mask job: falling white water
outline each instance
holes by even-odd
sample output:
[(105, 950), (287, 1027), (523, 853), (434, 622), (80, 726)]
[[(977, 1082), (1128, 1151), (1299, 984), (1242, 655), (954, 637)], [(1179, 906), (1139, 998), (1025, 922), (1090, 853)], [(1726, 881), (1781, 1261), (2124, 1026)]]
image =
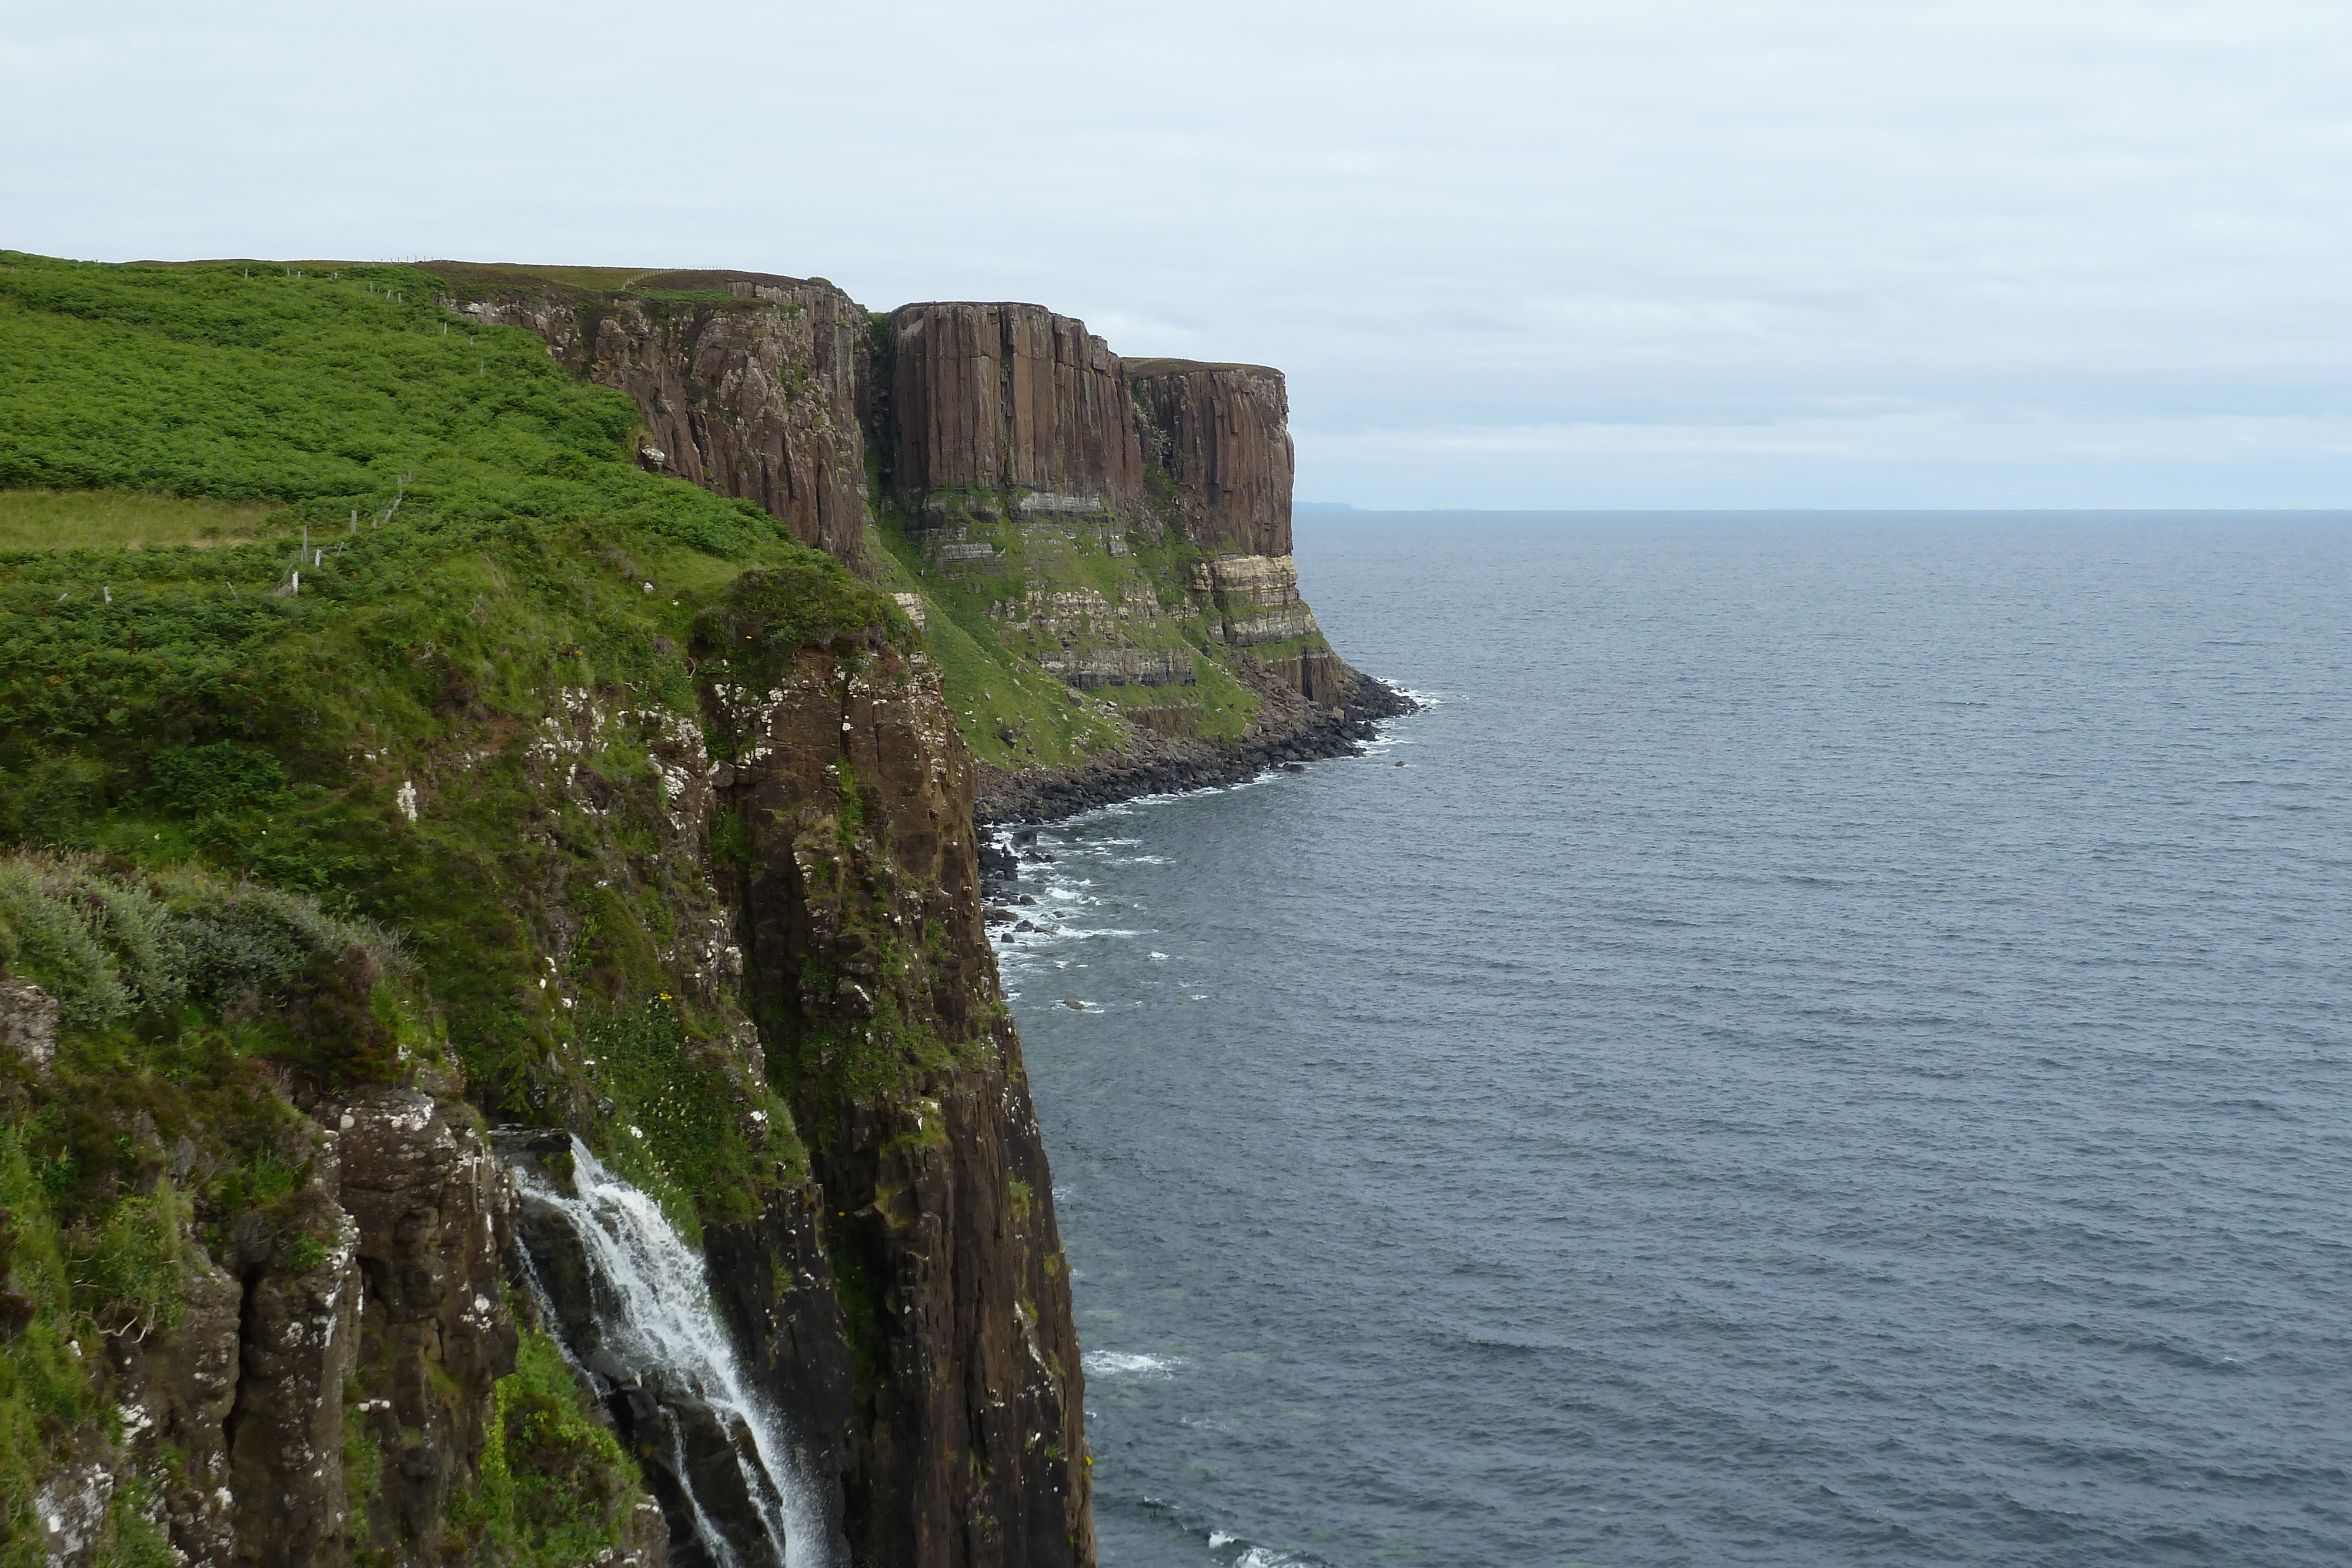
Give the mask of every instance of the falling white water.
[[(517, 1171), (523, 1192), (562, 1214), (582, 1239), (599, 1302), (603, 1348), (652, 1391), (680, 1388), (705, 1402), (724, 1419), (740, 1419), (751, 1437), (757, 1460), (737, 1450), (746, 1490), (758, 1507), (779, 1561), (790, 1568), (833, 1568), (823, 1509), (765, 1403), (747, 1386), (730, 1343), (712, 1311), (704, 1260), (680, 1239), (648, 1195), (612, 1174), (575, 1138), (572, 1143), (576, 1197), (562, 1193), (526, 1161)], [(720, 1568), (741, 1567), (694, 1495), (681, 1440), (677, 1467), (693, 1506), (698, 1531)]]

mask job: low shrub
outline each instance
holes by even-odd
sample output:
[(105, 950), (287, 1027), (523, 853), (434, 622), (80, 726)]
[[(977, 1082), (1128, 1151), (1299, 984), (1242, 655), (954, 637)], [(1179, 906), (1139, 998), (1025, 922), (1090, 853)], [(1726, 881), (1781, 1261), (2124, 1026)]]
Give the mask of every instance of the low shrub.
[[(214, 1009), (242, 1004), (249, 1009), (308, 998), (310, 1017), (328, 989), (362, 996), (385, 974), (404, 967), (399, 947), (389, 936), (365, 924), (329, 915), (310, 897), (257, 884), (238, 884), (189, 867), (142, 876), (110, 872), (92, 856), (32, 850), (0, 858), (0, 971), (19, 973), (58, 999), (63, 1021), (91, 1030), (189, 1003)], [(373, 1050), (383, 1027), (345, 1007), (340, 1014), (358, 1031), (354, 1043)]]
[(551, 1568), (591, 1561), (621, 1541), (640, 1488), (636, 1470), (609, 1429), (595, 1419), (551, 1338), (526, 1329), (518, 1348), (516, 1371), (496, 1384), (496, 1416), (483, 1455), (478, 1484), (470, 1494), (451, 1500), (451, 1538), (444, 1542), (444, 1556), (533, 1568)]

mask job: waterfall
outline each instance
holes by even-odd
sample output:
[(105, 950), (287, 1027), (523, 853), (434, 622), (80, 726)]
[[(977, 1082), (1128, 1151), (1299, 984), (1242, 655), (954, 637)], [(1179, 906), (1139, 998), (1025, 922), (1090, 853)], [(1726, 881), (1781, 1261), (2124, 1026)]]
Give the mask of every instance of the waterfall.
[(523, 1200), (521, 1229), (536, 1296), (572, 1362), (589, 1377), (642, 1461), (672, 1530), (671, 1568), (831, 1568), (837, 1558), (826, 1510), (773, 1412), (748, 1384), (732, 1345), (713, 1310), (704, 1260), (684, 1242), (646, 1194), (608, 1171), (576, 1138), (542, 1135), (501, 1139), (514, 1163)]

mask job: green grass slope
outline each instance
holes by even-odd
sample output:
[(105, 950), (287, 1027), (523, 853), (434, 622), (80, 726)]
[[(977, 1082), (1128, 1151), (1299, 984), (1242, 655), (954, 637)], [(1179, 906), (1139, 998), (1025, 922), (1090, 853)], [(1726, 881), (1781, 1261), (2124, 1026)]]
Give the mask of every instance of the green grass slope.
[[(1213, 738), (1237, 737), (1255, 715), (1258, 700), (1239, 683), (1205, 633), (1205, 599), (1189, 591), (1190, 568), (1200, 553), (1181, 539), (1155, 544), (1140, 531), (1123, 532), (1117, 555), (1096, 527), (1021, 518), (1016, 497), (981, 492), (958, 496), (952, 515), (962, 538), (992, 547), (991, 560), (940, 568), (928, 560), (919, 537), (892, 506), (884, 506), (868, 542), (879, 580), (922, 596), (926, 611), (925, 646), (941, 668), (948, 697), (968, 746), (981, 759), (1009, 769), (1070, 767), (1124, 747), (1133, 716), (1181, 714), (1182, 733)], [(1126, 647), (1176, 653), (1192, 667), (1190, 685), (1113, 685), (1076, 691), (1045, 664), (1076, 650), (1106, 650)], [(1077, 629), (1067, 644), (1028, 627), (1031, 596), (1089, 591), (1100, 595), (1116, 620)]]
[[(0, 251), (0, 973), (40, 986), (64, 1008), (57, 1062), (38, 1073), (0, 1051), (0, 1561), (37, 1561), (31, 1489), (106, 1427), (91, 1375), (108, 1333), (171, 1319), (184, 1249), (299, 1191), (309, 1167), (281, 1085), (463, 1074), (474, 1100), (504, 1117), (590, 1119), (592, 1143), (661, 1197), (683, 1225), (751, 1217), (761, 1188), (797, 1180), (806, 1166), (783, 1103), (719, 1045), (740, 1019), (705, 1013), (661, 951), (708, 910), (709, 888), (661, 853), (656, 716), (698, 712), (686, 653), (701, 618), (755, 570), (784, 649), (905, 625), (887, 601), (752, 508), (635, 467), (635, 412), (622, 395), (573, 382), (527, 332), (478, 328), (432, 305), (435, 280), (400, 267), (95, 267)], [(614, 1542), (635, 1480), (583, 1414), (551, 1346), (526, 1335), (523, 1367), (505, 1384), (480, 1493), (452, 1511), (454, 1561), (579, 1562)], [(602, 792), (593, 811), (533, 772), (530, 747), (587, 706), (639, 715), (566, 754)], [(126, 1488), (99, 1560), (143, 1563), (166, 1551)], [(298, 1267), (310, 1239), (289, 1209), (282, 1238)], [(184, 1134), (195, 1163), (167, 1175), (162, 1153)]]
[[(0, 519), (16, 518), (0, 550), (0, 842), (50, 844), (158, 867), (190, 862), (316, 896), (329, 908), (381, 922), (430, 957), (426, 977), (477, 1099), (522, 1115), (548, 1103), (543, 1063), (573, 1073), (590, 1032), (674, 1062), (719, 1030), (678, 997), (651, 949), (678, 921), (643, 828), (663, 800), (646, 745), (625, 735), (583, 757), (622, 802), (597, 815), (530, 787), (524, 750), (572, 692), (629, 709), (697, 712), (685, 649), (696, 618), (748, 570), (782, 574), (800, 592), (794, 632), (817, 642), (891, 621), (893, 608), (754, 507), (637, 470), (628, 456), (636, 413), (623, 395), (573, 382), (526, 331), (473, 327), (430, 303), (433, 280), (398, 267), (99, 267), (0, 252)], [(666, 1145), (667, 1188), (685, 1208), (725, 1200), (743, 1165), (712, 1105), (743, 1092), (715, 1080), (688, 1090), (677, 1119), (699, 1134)], [(582, 909), (575, 1013), (544, 988), (547, 939), (531, 910)], [(206, 546), (103, 522), (130, 514), (235, 519)], [(404, 783), (442, 779), (416, 821), (400, 808)]]

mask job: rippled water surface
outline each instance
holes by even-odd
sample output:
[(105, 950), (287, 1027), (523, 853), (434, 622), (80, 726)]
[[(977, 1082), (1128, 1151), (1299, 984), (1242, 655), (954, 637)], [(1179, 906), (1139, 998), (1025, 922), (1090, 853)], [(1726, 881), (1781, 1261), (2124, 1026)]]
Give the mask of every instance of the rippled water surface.
[(1105, 1562), (1131, 1568), (1233, 1564), (2347, 1564), (2352, 1542), (2352, 526), (2338, 517), (1465, 517), (1302, 516), (1301, 573), (1327, 631), (1352, 661), (1435, 699), (1369, 757), (1050, 828), (1022, 889), (1055, 932), (1005, 952), (1075, 1270)]

